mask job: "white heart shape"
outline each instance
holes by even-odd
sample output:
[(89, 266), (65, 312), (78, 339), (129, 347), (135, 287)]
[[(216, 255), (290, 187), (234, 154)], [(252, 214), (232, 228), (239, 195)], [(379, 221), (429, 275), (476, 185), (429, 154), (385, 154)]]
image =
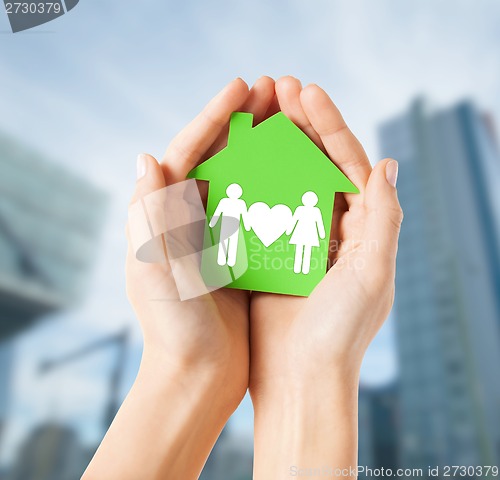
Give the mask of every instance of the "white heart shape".
[(288, 206), (279, 203), (271, 208), (264, 202), (256, 202), (249, 207), (248, 212), (249, 223), (254, 232), (263, 244), (268, 247), (280, 237), (286, 230), (292, 219), (292, 212)]

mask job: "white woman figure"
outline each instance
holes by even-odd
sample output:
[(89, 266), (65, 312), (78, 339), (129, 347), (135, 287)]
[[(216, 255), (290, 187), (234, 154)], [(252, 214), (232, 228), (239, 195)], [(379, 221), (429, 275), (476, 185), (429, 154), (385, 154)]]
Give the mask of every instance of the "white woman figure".
[(317, 195), (313, 191), (308, 191), (302, 195), (302, 206), (297, 207), (294, 213), (290, 224), (286, 231), (287, 236), (293, 231), (292, 237), (288, 243), (296, 245), (295, 250), (294, 272), (299, 273), (308, 274), (310, 270), (311, 255), (312, 247), (319, 247), (319, 239), (325, 239), (325, 230), (320, 209), (315, 206), (318, 201)]
[(245, 230), (249, 230), (247, 215), (247, 207), (245, 201), (240, 198), (242, 194), (242, 189), (239, 184), (233, 183), (228, 186), (226, 190), (227, 198), (221, 198), (208, 225), (213, 229), (221, 217), (221, 222), (217, 263), (222, 266), (227, 265), (232, 268), (236, 264), (238, 242), (240, 226), (242, 219)]

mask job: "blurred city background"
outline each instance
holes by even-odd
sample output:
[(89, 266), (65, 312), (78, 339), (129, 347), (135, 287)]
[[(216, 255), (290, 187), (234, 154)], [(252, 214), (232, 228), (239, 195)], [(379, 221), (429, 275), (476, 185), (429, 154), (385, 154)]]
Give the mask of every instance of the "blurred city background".
[[(123, 265), (126, 247), (124, 235), (128, 200), (135, 182), (135, 156), (144, 150), (159, 157), (172, 137), (230, 79), (240, 75), (251, 84), (259, 75), (295, 75), (306, 83), (315, 82), (327, 89), (374, 162), (391, 155), (400, 161), (399, 195), (405, 212), (397, 270), (397, 296), (394, 311), (365, 356), (360, 392), (359, 463), (373, 467), (425, 468), (429, 465), (498, 465), (500, 461), (500, 166), (497, 123), (500, 119), (500, 4), (496, 0), (399, 2), (395, 0), (331, 1), (176, 2), (155, 0), (139, 2), (105, 2), (82, 0), (74, 10), (53, 22), (24, 33), (10, 34), (7, 16), (0, 12), (0, 347), (0, 478), (8, 480), (78, 480), (135, 376), (141, 356), (141, 335), (125, 295)], [(250, 401), (246, 397), (222, 434), (201, 478), (208, 480), (243, 480), (251, 478), (253, 415)]]

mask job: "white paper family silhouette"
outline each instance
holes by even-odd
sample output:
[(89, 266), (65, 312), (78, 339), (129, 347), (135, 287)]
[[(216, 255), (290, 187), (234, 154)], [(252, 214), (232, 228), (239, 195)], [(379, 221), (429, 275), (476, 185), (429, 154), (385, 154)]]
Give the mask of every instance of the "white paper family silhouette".
[(319, 239), (325, 239), (325, 230), (320, 209), (315, 206), (318, 202), (318, 196), (312, 191), (305, 192), (302, 196), (302, 205), (297, 207), (293, 213), (287, 205), (280, 204), (270, 207), (265, 202), (256, 202), (247, 209), (246, 202), (240, 198), (243, 193), (242, 187), (236, 183), (228, 185), (226, 191), (227, 197), (220, 200), (209, 223), (210, 228), (214, 228), (221, 219), (217, 264), (232, 267), (236, 264), (240, 225), (243, 223), (243, 227), (248, 231), (252, 229), (261, 242), (268, 247), (284, 233), (290, 236), (289, 244), (295, 245), (294, 273), (309, 274), (310, 268), (312, 247), (319, 247)]

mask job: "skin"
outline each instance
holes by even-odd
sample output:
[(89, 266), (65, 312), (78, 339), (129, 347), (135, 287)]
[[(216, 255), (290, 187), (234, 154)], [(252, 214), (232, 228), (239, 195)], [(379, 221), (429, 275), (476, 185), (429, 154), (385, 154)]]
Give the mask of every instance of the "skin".
[[(184, 302), (176, 301), (176, 289), (168, 263), (149, 264), (137, 261), (130, 247), (126, 261), (127, 293), (142, 328), (144, 339), (144, 352), (137, 379), (87, 470), (83, 479), (197, 479), (222, 428), (249, 388), (255, 411), (255, 446), (254, 479), (289, 478), (291, 467), (304, 468), (320, 467), (347, 468), (356, 465), (357, 437), (357, 391), (360, 365), (366, 349), (389, 313), (394, 297), (395, 258), (402, 215), (394, 188), (397, 163), (386, 158), (372, 170), (362, 147), (347, 127), (338, 110), (324, 91), (314, 84), (303, 89), (297, 78), (284, 77), (275, 82), (268, 77), (261, 77), (250, 90), (241, 79), (234, 80), (172, 141), (160, 163), (147, 154), (140, 158), (141, 171), (131, 203), (154, 191), (184, 179), (189, 170), (225, 146), (230, 115), (233, 111), (253, 112), (255, 125), (280, 109), (305, 132), (359, 188), (360, 195), (337, 195), (331, 237), (341, 247), (331, 254), (332, 267), (310, 297), (306, 298), (224, 289)], [(201, 195), (206, 197), (206, 185), (200, 185)], [(159, 297), (170, 299), (165, 301), (150, 301)]]

